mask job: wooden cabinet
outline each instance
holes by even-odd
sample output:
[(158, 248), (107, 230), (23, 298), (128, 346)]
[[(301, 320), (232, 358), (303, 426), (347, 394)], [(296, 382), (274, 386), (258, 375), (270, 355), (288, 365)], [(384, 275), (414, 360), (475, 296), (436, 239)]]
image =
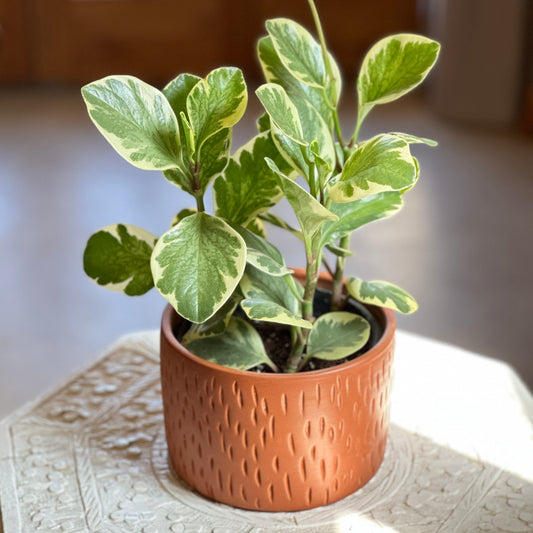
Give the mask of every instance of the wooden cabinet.
[[(297, 19), (312, 29), (312, 23), (306, 0), (0, 0), (0, 81), (83, 83), (108, 74), (129, 73), (155, 83), (163, 83), (178, 73), (188, 71), (203, 75), (216, 66), (230, 64), (243, 68), (248, 78), (258, 77), (260, 72), (255, 55), (255, 40), (265, 33), (264, 20), (269, 17), (284, 16)], [(329, 44), (347, 76), (356, 69), (364, 52), (374, 40), (388, 33), (416, 30), (416, 0), (316, 0), (323, 20)]]

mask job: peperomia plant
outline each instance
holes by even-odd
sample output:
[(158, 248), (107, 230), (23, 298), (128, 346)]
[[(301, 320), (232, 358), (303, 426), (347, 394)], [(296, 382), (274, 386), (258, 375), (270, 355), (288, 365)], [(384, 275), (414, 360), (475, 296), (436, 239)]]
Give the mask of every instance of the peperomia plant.
[[(395, 100), (422, 83), (438, 57), (439, 43), (413, 33), (388, 36), (373, 46), (365, 57), (357, 79), (358, 112), (354, 132), (348, 141), (343, 137), (338, 112), (342, 83), (338, 66), (327, 48), (314, 2), (309, 0), (319, 40), (296, 22), (282, 18), (266, 21), (267, 35), (258, 41), (258, 56), (267, 82), (255, 91), (266, 112), (258, 121), (258, 134), (230, 156), (232, 128), (241, 118), (247, 105), (247, 88), (241, 70), (226, 66), (212, 71), (203, 79), (191, 74), (180, 74), (161, 91), (131, 76), (110, 76), (83, 87), (82, 92), (90, 117), (103, 135), (121, 156), (138, 168), (162, 171), (166, 179), (193, 197), (196, 205), (177, 214), (168, 231), (160, 237), (126, 223), (103, 227), (89, 239), (84, 256), (84, 270), (96, 283), (129, 295), (140, 295), (155, 287), (191, 325), (182, 342), (200, 357), (231, 367), (247, 370), (264, 363), (275, 371), (294, 372), (302, 369), (310, 359), (338, 360), (363, 347), (369, 338), (370, 325), (362, 316), (344, 310), (343, 280), (351, 233), (367, 223), (393, 215), (403, 207), (403, 194), (416, 184), (420, 166), (409, 150), (412, 143), (437, 144), (430, 140), (394, 131), (359, 141), (360, 126), (374, 106)], [(357, 301), (411, 313), (418, 307), (414, 299), (399, 287), (383, 281), (365, 281), (351, 276), (347, 281), (347, 293)], [(294, 279), (279, 250), (265, 238), (264, 221), (285, 228), (304, 243), (306, 279), (303, 284)], [(289, 327), (292, 341), (290, 354), (281, 369), (269, 359), (253, 321), (275, 322)], [(323, 264), (333, 278), (331, 311), (315, 318), (313, 305), (319, 272)], [(294, 228), (269, 210), (283, 197), (290, 203), (300, 228)], [(213, 214), (206, 212), (204, 196), (212, 184)], [(334, 265), (324, 257), (326, 250), (334, 259)]]

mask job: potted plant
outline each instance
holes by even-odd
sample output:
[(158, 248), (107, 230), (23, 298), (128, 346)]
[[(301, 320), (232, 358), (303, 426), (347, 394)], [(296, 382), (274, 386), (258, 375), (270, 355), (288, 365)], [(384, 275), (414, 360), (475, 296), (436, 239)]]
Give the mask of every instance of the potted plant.
[[(282, 18), (266, 21), (267, 35), (258, 41), (258, 56), (267, 81), (255, 91), (266, 112), (258, 120), (258, 134), (230, 156), (232, 128), (241, 118), (247, 105), (247, 87), (238, 68), (220, 67), (203, 78), (181, 73), (161, 91), (131, 76), (110, 76), (84, 86), (82, 92), (91, 120), (119, 154), (138, 168), (162, 171), (166, 179), (194, 198), (194, 207), (177, 213), (167, 233), (159, 237), (132, 225), (118, 224), (102, 228), (89, 239), (84, 256), (85, 272), (100, 285), (131, 295), (141, 295), (155, 286), (169, 303), (163, 314), (161, 334), (161, 365), (166, 432), (171, 463), (179, 475), (201, 493), (216, 500), (249, 509), (281, 511), (305, 509), (331, 503), (358, 489), (375, 474), (384, 456), (388, 426), (388, 404), (394, 335), (393, 309), (408, 314), (418, 307), (410, 294), (389, 283), (344, 276), (346, 258), (350, 255), (350, 234), (365, 224), (396, 214), (403, 204), (403, 195), (416, 184), (420, 166), (409, 150), (412, 143), (437, 144), (405, 133), (385, 133), (361, 141), (359, 128), (373, 107), (397, 99), (421, 83), (437, 60), (439, 43), (415, 34), (391, 35), (374, 45), (363, 60), (357, 81), (358, 109), (354, 134), (345, 140), (337, 114), (342, 82), (337, 64), (327, 48), (314, 2), (309, 0), (319, 40), (295, 21)], [(304, 243), (305, 259), (300, 270), (289, 270), (279, 250), (266, 238), (264, 222), (284, 228)], [(269, 210), (285, 197), (299, 223), (298, 229)], [(208, 214), (205, 198), (210, 187), (214, 205)]]

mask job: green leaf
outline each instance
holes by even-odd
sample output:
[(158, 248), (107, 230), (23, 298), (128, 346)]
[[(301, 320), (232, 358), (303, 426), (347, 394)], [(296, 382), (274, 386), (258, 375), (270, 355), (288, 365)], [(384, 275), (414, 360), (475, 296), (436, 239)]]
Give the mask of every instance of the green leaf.
[(240, 286), (245, 298), (241, 303), (242, 308), (250, 319), (272, 322), (302, 327), (308, 329), (312, 327), (311, 323), (301, 318), (300, 302), (292, 292), (286, 280), (281, 277), (274, 277), (254, 268), (247, 268), (242, 278)]
[(330, 170), (335, 167), (336, 159), (335, 148), (332, 135), (328, 126), (314, 106), (307, 100), (300, 99), (294, 101), (297, 108), (303, 132), (303, 139), (311, 146), (315, 140), (317, 149), (311, 149), (311, 154), (316, 154), (329, 165)]
[(179, 167), (182, 163), (178, 121), (168, 101), (162, 92), (134, 77), (128, 76), (110, 76), (84, 86), (81, 91), (91, 118), (97, 128), (119, 154), (136, 167), (147, 170), (162, 170)]
[(267, 255), (257, 250), (248, 248), (247, 253), (247, 262), (254, 267), (272, 276), (283, 276), (292, 274), (292, 271), (283, 265), (277, 262)]
[(163, 174), (166, 179), (173, 184), (179, 187), (190, 194), (193, 194), (192, 188), (193, 182), (193, 178), (191, 172), (182, 168), (176, 168), (172, 169), (163, 170)]
[(340, 176), (328, 189), (331, 199), (336, 202), (350, 202), (380, 192), (390, 190), (400, 191), (413, 185), (417, 175), (417, 169), (407, 142), (392, 135), (380, 135), (360, 144), (347, 160)]
[(241, 299), (241, 298), (234, 293), (224, 304), (214, 315), (204, 322), (200, 323), (192, 323), (190, 327), (183, 337), (182, 341), (184, 345), (186, 345), (193, 340), (217, 335), (224, 333), (233, 313)]
[(181, 210), (180, 210), (173, 219), (171, 223), (171, 227), (175, 226), (176, 225), (183, 219), (187, 217), (196, 213), (197, 213), (197, 209), (195, 208), (185, 208)]
[(416, 174), (412, 184), (404, 189), (401, 190), (401, 194), (403, 195), (414, 187), (418, 181), (420, 174), (420, 167), (418, 159), (413, 156), (413, 161), (415, 166), (416, 172)]
[(234, 316), (229, 322), (225, 332), (218, 336), (194, 340), (186, 345), (187, 349), (205, 360), (227, 367), (240, 370), (248, 370), (260, 364), (265, 363), (272, 367), (274, 363), (268, 358), (259, 333), (248, 322)]
[(150, 266), (150, 258), (154, 246), (157, 240), (156, 236), (138, 227), (122, 224), (115, 224), (103, 228), (91, 236), (87, 243), (83, 259), (84, 269), (87, 275), (97, 283), (108, 289), (124, 293), (131, 296), (144, 294), (154, 286)]
[(264, 221), (269, 223), (275, 226), (286, 230), (290, 232), (298, 238), (298, 239), (303, 240), (303, 236), (301, 231), (293, 227), (280, 217), (272, 213), (268, 212), (260, 214), (259, 218)]
[(270, 131), (270, 119), (269, 114), (265, 112), (256, 120), (257, 130), (258, 128), (258, 133), (262, 133)]
[(363, 317), (349, 312), (332, 312), (320, 316), (315, 322), (312, 330), (309, 335), (307, 350), (307, 356), (331, 361), (341, 359), (352, 354), (362, 348), (368, 341), (370, 334), (370, 325)]
[(232, 128), (226, 128), (218, 132), (210, 137), (204, 142), (199, 150), (197, 158), (198, 172), (198, 177), (202, 191), (205, 192), (211, 182), (224, 172), (229, 162), (232, 133)]
[(243, 227), (236, 227), (235, 229), (241, 236), (245, 242), (248, 249), (253, 249), (267, 256), (280, 265), (285, 266), (284, 258), (280, 251), (266, 239)]
[[(186, 103), (188, 95), (193, 88), (201, 79), (200, 77), (184, 72), (168, 83), (162, 91), (169, 102), (177, 118), (183, 113), (187, 113)], [(178, 123), (180, 127), (180, 137), (184, 138), (185, 134), (184, 128), (182, 122), (178, 119)]]
[(321, 243), (332, 243), (356, 230), (360, 227), (371, 222), (384, 218), (392, 216), (402, 208), (403, 204), (401, 194), (395, 191), (387, 191), (389, 192), (378, 193), (352, 202), (344, 203), (331, 203), (330, 210), (339, 217), (339, 220), (328, 225), (322, 237)]
[(397, 34), (382, 39), (373, 46), (364, 58), (357, 81), (357, 87), (359, 102), (359, 117), (364, 117), (374, 105), (393, 101), (405, 94), (420, 84), (425, 78), (436, 61), (439, 53), (440, 45), (436, 42), (425, 37), (413, 34)]
[[(196, 150), (194, 134), (192, 127), (185, 113), (186, 112), (181, 112), (178, 117), (179, 117), (180, 130), (184, 134), (180, 137), (185, 140), (186, 148), (187, 149), (186, 153), (187, 157), (184, 156), (184, 161), (194, 162), (196, 160), (193, 156)], [(183, 151), (185, 152), (185, 147), (183, 147)]]
[(266, 164), (265, 157), (273, 158), (285, 171), (290, 171), (290, 169), (278, 152), (269, 133), (265, 132), (255, 137), (232, 156), (224, 174), (216, 179), (213, 188), (215, 213), (233, 225), (245, 225), (254, 220), (258, 214), (269, 209), (281, 199), (282, 193), (274, 173)]
[[(190, 93), (200, 83), (206, 83), (200, 78), (190, 74), (181, 74), (164, 88), (163, 92), (169, 101), (177, 117), (180, 117), (179, 123), (181, 139), (188, 139), (186, 159), (198, 167), (198, 177), (202, 191), (204, 192), (212, 180), (222, 173), (228, 163), (232, 133), (231, 128), (225, 128), (208, 137), (199, 148), (198, 153), (195, 154), (197, 148), (194, 130), (187, 117), (187, 100)], [(193, 177), (188, 167), (186, 170), (176, 169), (164, 171), (164, 175), (167, 179), (193, 195)], [(196, 91), (201, 91), (200, 86)]]
[(306, 145), (303, 135), (303, 132), (297, 108), (289, 98), (285, 90), (282, 86), (271, 83), (261, 85), (255, 92), (271, 119), (282, 132), (291, 139), (299, 144)]
[[(302, 96), (291, 99), (282, 86), (270, 83), (260, 87), (256, 92), (272, 121), (271, 129), (274, 140), (279, 151), (294, 169), (309, 180), (309, 166), (302, 152), (304, 148), (310, 162), (315, 160), (315, 154), (331, 168), (335, 167), (335, 149), (330, 129), (319, 112), (308, 99)], [(318, 147), (311, 151), (306, 147), (313, 143)]]
[(266, 160), (271, 169), (275, 171), (278, 177), (278, 181), (299, 222), (305, 238), (312, 238), (323, 226), (326, 221), (331, 220), (336, 220), (339, 218), (323, 206), (305, 190), (282, 173), (280, 171), (272, 160), (267, 158)]
[(246, 246), (240, 235), (221, 219), (200, 212), (183, 219), (160, 238), (152, 254), (151, 265), (156, 287), (181, 316), (193, 322), (203, 322), (212, 316), (227, 300), (231, 296), (243, 273), (246, 261)]
[(266, 21), (266, 28), (278, 55), (284, 65), (295, 78), (308, 85), (325, 89), (327, 85), (327, 73), (320, 45), (304, 27), (294, 21), (284, 18), (277, 18)]
[(249, 222), (245, 227), (255, 234), (264, 238), (266, 238), (266, 231), (264, 225), (262, 221), (259, 217), (256, 217), (256, 218)]
[(318, 173), (318, 182), (321, 191), (325, 187), (331, 176), (336, 165), (335, 158), (331, 162), (323, 158), (325, 154), (318, 148), (318, 143), (315, 139), (311, 144), (309, 148), (311, 155), (311, 159), (314, 159), (317, 175)]
[(326, 99), (324, 91), (316, 87), (310, 86), (296, 79), (283, 64), (276, 51), (271, 38), (268, 36), (261, 38), (258, 42), (258, 55), (265, 78), (268, 83), (275, 83), (281, 85), (286, 91), (292, 101), (307, 99), (317, 110), (330, 129), (333, 128), (333, 117), (330, 106)]
[(330, 252), (339, 257), (350, 257), (354, 255), (350, 250), (341, 247), (330, 243), (329, 243), (324, 246), (330, 251)]
[(202, 144), (210, 137), (223, 129), (231, 127), (237, 123), (244, 113), (247, 103), (247, 89), (241, 70), (233, 67), (221, 67), (209, 73), (207, 77), (199, 81), (189, 93), (186, 104), (188, 117), (194, 132), (197, 150), (201, 148)]
[(432, 147), (436, 147), (438, 144), (438, 142), (427, 138), (418, 137), (413, 135), (397, 132), (393, 132), (389, 134), (399, 138), (403, 140), (409, 144), (425, 144)]
[(399, 287), (390, 283), (383, 281), (376, 281), (366, 282), (361, 279), (354, 277), (350, 277), (347, 282), (347, 289), (350, 295), (359, 301), (364, 303), (392, 309), (405, 314), (409, 314), (415, 312), (419, 306), (411, 295)]
[(271, 127), (271, 133), (273, 141), (278, 151), (285, 161), (297, 174), (302, 176), (309, 181), (309, 165), (302, 152), (302, 145), (294, 141), (283, 133), (276, 125), (273, 121)]

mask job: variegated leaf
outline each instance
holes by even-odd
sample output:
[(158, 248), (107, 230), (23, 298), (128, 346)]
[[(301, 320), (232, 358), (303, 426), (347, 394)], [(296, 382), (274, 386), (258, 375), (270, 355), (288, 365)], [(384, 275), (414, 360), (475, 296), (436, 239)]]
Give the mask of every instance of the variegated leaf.
[(308, 182), (310, 172), (309, 165), (302, 152), (302, 148), (308, 149), (295, 141), (294, 141), (281, 131), (273, 121), (271, 124), (271, 135), (276, 148), (285, 161), (297, 174), (303, 176)]
[(198, 177), (202, 191), (205, 192), (211, 182), (223, 173), (229, 163), (231, 142), (232, 138), (232, 128), (226, 128), (216, 133), (207, 139), (202, 145), (198, 152), (197, 159), (198, 173)]
[(223, 334), (241, 298), (234, 293), (214, 315), (204, 322), (200, 323), (192, 323), (190, 327), (183, 337), (182, 341), (184, 345), (186, 345), (193, 340)]
[(396, 310), (404, 314), (409, 314), (414, 312), (418, 309), (418, 305), (411, 295), (399, 287), (390, 283), (383, 281), (376, 281), (366, 282), (361, 279), (354, 277), (350, 277), (347, 282), (347, 289), (350, 295), (360, 302)]
[[(188, 73), (184, 73), (179, 75), (174, 79), (168, 83), (162, 91), (169, 102), (175, 114), (178, 119), (183, 112), (186, 116), (187, 111), (186, 104), (187, 98), (190, 92), (193, 88), (202, 78)], [(178, 121), (180, 128), (180, 136), (184, 137), (185, 134), (182, 123), (179, 119)]]
[(183, 219), (187, 217), (196, 213), (197, 213), (197, 209), (195, 208), (185, 208), (181, 210), (180, 210), (173, 219), (171, 223), (171, 227), (175, 226), (177, 224)]
[[(277, 18), (266, 21), (266, 27), (275, 49), (284, 66), (296, 79), (310, 86), (327, 89), (330, 84), (324, 59), (320, 45), (304, 27), (294, 21), (284, 18)], [(341, 79), (338, 67), (330, 53), (329, 59), (334, 77), (333, 84), (337, 99), (341, 89)]]
[(241, 280), (240, 287), (245, 297), (241, 302), (241, 307), (250, 319), (272, 322), (297, 326), (309, 329), (313, 325), (301, 317), (300, 302), (291, 291), (287, 282), (284, 278), (271, 276), (257, 269), (248, 267)]
[(303, 138), (310, 146), (315, 141), (316, 148), (311, 150), (311, 154), (315, 153), (324, 161), (328, 164), (331, 169), (335, 167), (336, 159), (335, 148), (333, 138), (330, 130), (320, 114), (312, 104), (307, 100), (303, 100), (299, 99), (294, 101), (298, 111), (303, 132)]
[(370, 335), (370, 324), (362, 317), (352, 313), (339, 311), (325, 314), (319, 317), (315, 322), (313, 328), (310, 332), (308, 341), (307, 352), (307, 356), (327, 360), (337, 360), (348, 356), (360, 349), (367, 343)]
[(273, 365), (266, 352), (259, 333), (247, 321), (233, 316), (229, 322), (225, 332), (217, 336), (198, 339), (189, 342), (186, 347), (196, 355), (206, 360), (223, 366), (240, 370), (248, 370), (260, 364), (265, 363), (269, 366)]
[(386, 37), (375, 44), (366, 55), (363, 61), (357, 81), (360, 117), (364, 117), (374, 105), (390, 102), (402, 96), (420, 84), (425, 78), (436, 61), (439, 53), (440, 44), (430, 39), (416, 34), (397, 34)]
[(438, 144), (438, 142), (427, 138), (418, 137), (413, 135), (399, 132), (393, 132), (389, 134), (399, 138), (405, 141), (409, 144), (425, 144), (432, 147), (436, 147)]
[(198, 179), (201, 190), (204, 194), (211, 181), (223, 173), (228, 163), (231, 144), (232, 132), (232, 128), (224, 128), (207, 139), (205, 141), (197, 152), (190, 155), (191, 160), (186, 171), (179, 168), (166, 170), (162, 173), (170, 182), (180, 187), (190, 194), (194, 195), (194, 190), (195, 184), (193, 175), (190, 167), (194, 164), (198, 172)]
[[(196, 141), (194, 136), (194, 132), (190, 122), (186, 116), (185, 112), (180, 112), (178, 121), (180, 124), (181, 131), (183, 131), (183, 135), (184, 136), (180, 137), (186, 141), (181, 145), (185, 144), (187, 148), (187, 158), (183, 157), (184, 161), (194, 162), (195, 158), (193, 156), (196, 151)], [(185, 151), (185, 147), (182, 146), (184, 151)]]
[(285, 90), (282, 86), (272, 83), (268, 83), (262, 85), (256, 89), (256, 94), (271, 119), (282, 132), (291, 139), (299, 144), (306, 145), (303, 135), (303, 131), (297, 108), (288, 96)]
[(154, 245), (158, 241), (156, 236), (138, 227), (122, 224), (115, 224), (103, 228), (91, 236), (87, 243), (83, 259), (84, 269), (87, 275), (97, 283), (108, 289), (124, 293), (131, 296), (144, 294), (154, 286), (153, 280), (150, 268), (150, 259)]
[(265, 157), (269, 157), (275, 160), (286, 171), (290, 173), (290, 169), (278, 152), (269, 133), (265, 132), (255, 137), (232, 156), (224, 174), (215, 180), (213, 190), (215, 209), (215, 213), (233, 225), (245, 225), (254, 220), (258, 214), (269, 209), (281, 199), (282, 193), (274, 174), (265, 161)]
[(272, 276), (283, 276), (292, 274), (292, 271), (283, 265), (277, 262), (267, 255), (255, 249), (247, 248), (247, 262), (254, 267)]
[[(321, 191), (325, 187), (332, 175), (336, 164), (335, 156), (333, 153), (333, 159), (328, 161), (322, 157), (326, 154), (319, 149), (317, 140), (310, 143), (309, 150), (311, 154), (311, 159), (314, 159), (315, 166), (318, 177), (318, 183)], [(334, 147), (333, 142), (330, 146)], [(325, 156), (329, 158), (330, 156)]]
[(200, 212), (183, 219), (160, 238), (152, 254), (151, 265), (156, 287), (182, 317), (196, 323), (203, 322), (212, 316), (227, 300), (231, 296), (243, 273), (246, 261), (246, 246), (240, 235), (221, 219)]
[(268, 83), (276, 83), (282, 86), (286, 91), (292, 101), (307, 99), (317, 110), (330, 129), (333, 128), (333, 118), (330, 106), (325, 97), (324, 91), (319, 88), (308, 85), (295, 78), (286, 68), (277, 54), (270, 36), (262, 37), (258, 42), (258, 55), (265, 78)]
[(364, 225), (377, 220), (391, 216), (400, 210), (403, 205), (401, 194), (395, 191), (387, 191), (389, 192), (378, 193), (352, 202), (344, 203), (331, 203), (330, 210), (339, 217), (339, 220), (328, 225), (323, 234), (321, 243), (332, 243), (354, 231)]
[(271, 124), (270, 120), (270, 116), (265, 112), (256, 120), (256, 124), (258, 132), (258, 133), (262, 133), (270, 131)]
[(189, 168), (187, 167), (182, 168), (178, 167), (179, 168), (168, 169), (163, 171), (163, 174), (166, 179), (173, 184), (179, 187), (189, 194), (193, 194), (192, 185), (193, 187), (193, 178)]
[(298, 239), (303, 240), (302, 232), (299, 230), (293, 227), (280, 217), (270, 212), (266, 212), (268, 213), (263, 213), (258, 217), (262, 220), (271, 224), (275, 226), (286, 230), (290, 232), (298, 238)]
[(257, 235), (261, 237), (266, 238), (267, 234), (262, 220), (258, 216), (248, 223), (245, 227), (252, 232)]
[(420, 167), (419, 162), (417, 158), (413, 156), (413, 162), (415, 166), (415, 177), (412, 184), (408, 187), (400, 191), (402, 195), (409, 191), (415, 186), (418, 181), (420, 174)]
[(204, 142), (210, 137), (223, 129), (231, 127), (237, 123), (244, 113), (247, 103), (247, 90), (243, 75), (239, 69), (232, 67), (221, 67), (210, 72), (206, 78), (201, 80), (193, 87), (188, 96), (186, 104), (188, 118), (193, 129), (196, 143), (196, 149), (199, 150)]
[(349, 202), (384, 191), (396, 190), (400, 191), (409, 187), (414, 184), (417, 174), (416, 165), (410, 152), (408, 143), (395, 136), (386, 134), (377, 136), (365, 142), (362, 142), (346, 161), (341, 175), (328, 189), (331, 199), (336, 202)]
[(110, 76), (84, 86), (82, 92), (90, 117), (100, 132), (119, 154), (136, 167), (147, 170), (163, 170), (183, 166), (182, 161), (178, 121), (167, 99), (161, 91), (132, 76)]
[(296, 183), (283, 174), (277, 167), (273, 161), (267, 158), (266, 160), (271, 169), (275, 171), (278, 177), (278, 181), (299, 222), (305, 238), (312, 238), (323, 226), (326, 221), (331, 220), (335, 221), (339, 218), (322, 205), (306, 191)]
[(245, 242), (248, 249), (253, 249), (267, 256), (281, 266), (285, 266), (284, 258), (280, 251), (272, 244), (269, 241), (244, 227), (235, 227), (236, 230), (241, 236)]

